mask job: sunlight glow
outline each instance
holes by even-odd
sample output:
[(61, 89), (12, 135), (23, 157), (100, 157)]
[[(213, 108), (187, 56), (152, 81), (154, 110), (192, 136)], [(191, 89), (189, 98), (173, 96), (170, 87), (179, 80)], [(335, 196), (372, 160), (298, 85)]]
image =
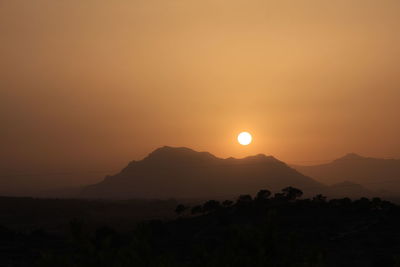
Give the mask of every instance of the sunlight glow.
[(240, 144), (245, 146), (250, 144), (252, 141), (252, 137), (250, 133), (246, 132), (242, 132), (238, 135), (237, 139)]

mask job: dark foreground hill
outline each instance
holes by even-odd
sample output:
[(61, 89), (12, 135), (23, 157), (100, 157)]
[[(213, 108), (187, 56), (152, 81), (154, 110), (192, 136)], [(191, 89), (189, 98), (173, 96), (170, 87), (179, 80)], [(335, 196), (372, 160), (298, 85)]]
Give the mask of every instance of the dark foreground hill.
[(346, 181), (362, 185), (362, 186), (374, 191), (379, 191), (389, 193), (391, 192), (396, 193), (400, 193), (400, 160), (392, 159), (383, 159), (363, 157), (356, 154), (350, 154), (326, 164), (311, 166), (292, 166), (305, 175), (309, 176), (324, 184), (333, 184), (346, 182)]
[(226, 159), (218, 158), (207, 152), (197, 152), (187, 148), (162, 147), (154, 151), (141, 161), (133, 161), (117, 175), (107, 177), (100, 183), (86, 187), (82, 193), (81, 197), (108, 198), (193, 198), (226, 197), (238, 195), (242, 192), (254, 193), (260, 188), (269, 188), (274, 192), (286, 186), (293, 186), (302, 188), (306, 193), (313, 192), (326, 192), (323, 185), (289, 167), (284, 163), (271, 156), (266, 156), (261, 154), (241, 159), (230, 158)]
[(347, 198), (327, 200), (320, 195), (313, 198), (296, 200), (302, 192), (290, 187), (271, 198), (268, 191), (262, 191), (254, 198), (248, 195), (241, 195), (236, 202), (228, 201), (221, 202), (210, 200), (201, 205), (188, 208), (182, 205), (177, 206), (178, 218), (165, 221), (158, 220), (145, 222), (132, 227), (132, 231), (122, 230), (114, 224), (105, 224), (93, 230), (87, 227), (87, 222), (77, 219), (69, 222), (69, 229), (63, 234), (50, 234), (45, 229), (19, 232), (0, 226), (0, 266), (47, 266), (74, 267), (183, 266), (198, 267), (211, 266), (228, 266), (237, 267), (248, 266), (297, 267), (326, 266), (361, 267), (400, 266), (400, 207), (377, 198), (371, 200), (364, 198), (353, 201)]

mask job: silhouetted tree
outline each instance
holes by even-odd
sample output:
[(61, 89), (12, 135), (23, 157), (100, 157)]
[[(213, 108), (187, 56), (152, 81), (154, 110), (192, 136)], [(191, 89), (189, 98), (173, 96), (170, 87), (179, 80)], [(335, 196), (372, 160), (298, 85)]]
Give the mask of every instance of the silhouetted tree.
[[(304, 266), (396, 266), (400, 259), (398, 251), (400, 230), (400, 206), (377, 198), (370, 200), (363, 198), (353, 201), (347, 198), (326, 201), (325, 196), (317, 195), (313, 198), (290, 201), (288, 195), (296, 190), (288, 189), (276, 194), (276, 198), (261, 203), (256, 200), (266, 198), (263, 191), (252, 199), (250, 195), (242, 195), (232, 208), (220, 208), (219, 202), (214, 200), (208, 201), (205, 205), (207, 211), (217, 211), (197, 217), (185, 219), (153, 220), (136, 224), (135, 229), (128, 229), (120, 223), (121, 218), (125, 218), (125, 223), (131, 213), (125, 211), (114, 220), (110, 220), (117, 205), (114, 201), (110, 202), (112, 212), (106, 214), (97, 221), (89, 221), (82, 225), (82, 220), (73, 220), (70, 225), (71, 236), (63, 232), (53, 232), (55, 228), (49, 223), (50, 231), (40, 227), (36, 230), (12, 230), (0, 226), (0, 266), (11, 266), (58, 266), (62, 267), (115, 266)], [(203, 212), (203, 206), (199, 205), (190, 209), (173, 201), (167, 205), (169, 211), (175, 208), (179, 214)], [(0, 196), (0, 219), (4, 217), (13, 205), (5, 198), (2, 203)], [(47, 205), (54, 202), (46, 199), (39, 207), (48, 213)], [(75, 208), (93, 203), (80, 201), (72, 203)], [(14, 221), (10, 219), (2, 221), (12, 228), (13, 222), (20, 223), (20, 218)], [(38, 223), (36, 216), (30, 219), (23, 217), (26, 223)], [(29, 212), (36, 206), (30, 205), (25, 212)], [(224, 206), (230, 206), (232, 201), (224, 201)], [(111, 225), (99, 228), (105, 221)], [(63, 213), (51, 208), (58, 215)], [(292, 193), (296, 198), (299, 193)], [(165, 210), (163, 205), (159, 210)], [(25, 208), (18, 204), (18, 208)]]
[(315, 202), (325, 203), (327, 199), (327, 197), (322, 195), (323, 194), (319, 194), (315, 196), (314, 196), (312, 200)]
[(191, 210), (191, 213), (192, 215), (199, 214), (203, 212), (203, 209), (201, 205), (196, 205), (198, 206), (194, 206)]
[(303, 192), (299, 189), (290, 186), (281, 190), (286, 198), (289, 200), (295, 200), (303, 195)]
[(346, 197), (345, 198), (339, 199), (333, 199), (329, 200), (329, 204), (332, 206), (343, 207), (350, 206), (352, 204), (352, 200), (350, 198)]
[(210, 200), (205, 203), (204, 203), (203, 207), (203, 211), (206, 212), (211, 212), (216, 210), (220, 208), (221, 206), (219, 201), (214, 200)]
[(249, 195), (240, 195), (236, 202), (236, 206), (240, 208), (241, 209), (249, 207), (252, 203), (252, 197)]
[(187, 207), (182, 204), (178, 204), (175, 210), (175, 211), (177, 215), (182, 215), (187, 209)]
[(283, 193), (275, 193), (274, 195), (274, 199), (277, 200), (286, 200), (285, 194)]
[(226, 201), (223, 201), (222, 205), (226, 207), (229, 207), (233, 205), (233, 201), (229, 200), (224, 200)]
[(361, 209), (365, 209), (367, 210), (371, 208), (371, 203), (369, 199), (364, 197), (363, 197), (358, 200), (354, 201), (354, 203), (357, 207), (357, 208)]
[(372, 199), (372, 207), (373, 209), (378, 210), (382, 209), (382, 205), (383, 203), (381, 199), (377, 197), (376, 197)]
[(258, 201), (262, 201), (266, 200), (271, 196), (271, 192), (269, 190), (263, 189), (264, 190), (260, 190), (257, 194), (255, 200)]
[(251, 202), (252, 200), (252, 199), (251, 195), (245, 194), (247, 195), (240, 195), (237, 201), (238, 202)]

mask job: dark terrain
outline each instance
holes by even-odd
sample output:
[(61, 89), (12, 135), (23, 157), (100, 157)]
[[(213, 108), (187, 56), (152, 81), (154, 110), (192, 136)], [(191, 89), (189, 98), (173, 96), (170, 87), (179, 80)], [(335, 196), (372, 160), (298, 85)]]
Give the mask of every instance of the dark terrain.
[[(302, 191), (295, 188), (289, 187), (272, 196), (268, 190), (262, 190), (256, 196), (242, 195), (236, 200), (220, 202), (211, 200), (199, 205), (193, 203), (176, 205), (176, 201), (156, 202), (124, 201), (120, 202), (73, 200), (41, 200), (13, 198), (0, 198), (1, 215), (0, 242), (0, 266), (221, 266), (400, 266), (400, 207), (378, 198), (351, 200), (347, 198), (327, 200), (324, 196), (318, 195), (311, 199), (301, 199)], [(171, 214), (175, 209), (176, 215)]]
[(319, 193), (332, 197), (343, 197), (347, 196), (356, 197), (366, 196), (371, 197), (377, 196), (374, 192), (370, 192), (358, 184), (350, 183), (329, 186), (303, 174), (274, 157), (261, 154), (240, 159), (232, 158), (221, 159), (207, 152), (199, 152), (183, 147), (170, 147), (166, 146), (156, 149), (141, 161), (133, 161), (118, 174), (106, 177), (99, 183), (85, 187), (78, 196), (84, 198), (126, 199), (133, 198), (145, 198), (149, 199), (158, 198), (162, 199), (175, 198), (199, 198), (203, 199), (212, 198), (222, 199), (235, 197), (243, 192), (254, 194), (261, 188), (268, 188), (274, 192), (288, 186), (301, 187), (306, 197), (311, 197)]
[(367, 164), (371, 172), (358, 173), (355, 168), (354, 175), (370, 175), (372, 182), (379, 169), (398, 162), (361, 158), (355, 155), (349, 155), (330, 164), (305, 170), (322, 170), (345, 177), (326, 184), (316, 177), (310, 178), (273, 157), (262, 154), (241, 159), (230, 158), (224, 159), (218, 158), (207, 152), (199, 152), (186, 148), (163, 147), (154, 151), (141, 161), (133, 161), (118, 174), (106, 177), (102, 182), (86, 187), (75, 195), (76, 199), (47, 199), (8, 197), (0, 197), (0, 266), (51, 266), (98, 267), (147, 266), (311, 266), (400, 266), (400, 208), (398, 199), (390, 198), (393, 202), (381, 200), (378, 193), (363, 186), (361, 178), (347, 181), (343, 171), (355, 167), (363, 168)]
[(386, 196), (398, 196), (400, 192), (400, 160), (396, 159), (388, 159), (365, 157), (352, 153), (351, 153), (329, 163), (325, 164), (310, 166), (292, 166), (297, 170), (303, 174), (311, 177), (321, 183), (328, 185), (347, 183), (351, 183), (360, 185), (365, 188)]

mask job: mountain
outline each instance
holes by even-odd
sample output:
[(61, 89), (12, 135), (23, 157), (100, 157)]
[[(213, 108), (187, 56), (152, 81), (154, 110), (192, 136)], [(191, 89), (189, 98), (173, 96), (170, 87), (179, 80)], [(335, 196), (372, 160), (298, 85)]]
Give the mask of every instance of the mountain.
[(338, 183), (334, 184), (329, 187), (330, 191), (330, 195), (336, 198), (340, 198), (349, 197), (357, 199), (363, 197), (375, 197), (380, 194), (373, 192), (367, 189), (363, 186), (359, 184), (354, 183), (347, 181), (346, 181)]
[(351, 153), (329, 163), (320, 165), (310, 166), (291, 166), (303, 174), (311, 177), (322, 183), (331, 184), (341, 183), (347, 181), (361, 185), (371, 190), (391, 192), (400, 192), (400, 160), (392, 159), (384, 159), (365, 157), (352, 153)]
[(107, 176), (102, 182), (88, 186), (82, 191), (82, 197), (107, 198), (193, 198), (226, 197), (246, 193), (254, 194), (259, 190), (264, 188), (273, 191), (278, 191), (287, 186), (293, 186), (301, 189), (306, 193), (320, 192), (325, 186), (291, 168), (284, 163), (271, 156), (261, 154), (240, 159), (230, 158), (225, 159), (219, 158), (207, 152), (197, 152), (191, 149), (182, 147), (169, 147), (165, 146), (154, 151), (141, 161), (133, 161), (119, 173), (113, 176)]

